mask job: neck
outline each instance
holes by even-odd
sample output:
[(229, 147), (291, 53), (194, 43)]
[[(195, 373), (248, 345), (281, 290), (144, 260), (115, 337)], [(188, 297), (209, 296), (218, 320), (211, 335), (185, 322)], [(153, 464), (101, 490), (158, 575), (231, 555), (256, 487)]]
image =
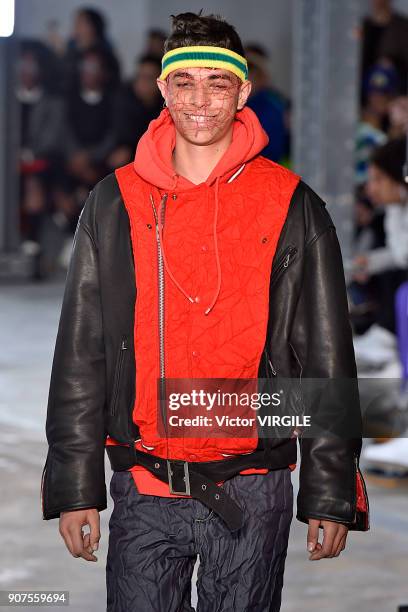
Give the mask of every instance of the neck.
[(183, 176), (195, 184), (199, 184), (205, 182), (228, 148), (232, 140), (233, 127), (232, 124), (229, 130), (222, 139), (214, 143), (206, 145), (197, 145), (187, 141), (177, 130), (175, 148), (173, 152), (173, 167), (178, 174)]

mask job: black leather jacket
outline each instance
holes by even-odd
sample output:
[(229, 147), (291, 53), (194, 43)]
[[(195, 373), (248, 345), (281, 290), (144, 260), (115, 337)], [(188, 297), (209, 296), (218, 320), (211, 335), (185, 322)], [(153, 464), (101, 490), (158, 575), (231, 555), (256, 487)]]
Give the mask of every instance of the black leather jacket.
[[(107, 433), (121, 443), (138, 439), (138, 429), (131, 417), (135, 394), (135, 364), (133, 342), (134, 308), (136, 296), (135, 275), (128, 215), (122, 200), (115, 174), (110, 174), (94, 188), (83, 208), (77, 226), (66, 283), (53, 361), (47, 411), (46, 432), (49, 448), (41, 482), (42, 513), (45, 520), (59, 517), (61, 511), (88, 508), (103, 510), (107, 507), (104, 461), (105, 440)], [(269, 318), (264, 353), (259, 366), (259, 376), (335, 378), (357, 378), (341, 253), (335, 228), (324, 202), (301, 180), (294, 192), (277, 247), (271, 272)], [(369, 528), (367, 495), (359, 467), (361, 436), (347, 439), (328, 437), (299, 439), (301, 455), (300, 485), (297, 501), (297, 519), (307, 524), (308, 518), (328, 519), (346, 524), (353, 530), (365, 530)], [(356, 480), (358, 473), (363, 484), (366, 511), (357, 511)], [(127, 340), (126, 356), (121, 349), (123, 340)], [(338, 409), (343, 411), (342, 398), (337, 397)]]

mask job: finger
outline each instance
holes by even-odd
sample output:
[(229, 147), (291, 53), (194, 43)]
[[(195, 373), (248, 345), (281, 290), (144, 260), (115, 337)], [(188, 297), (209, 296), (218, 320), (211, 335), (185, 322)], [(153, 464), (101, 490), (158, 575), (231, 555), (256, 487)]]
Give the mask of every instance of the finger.
[(80, 528), (75, 524), (69, 531), (72, 539), (74, 553), (78, 556), (82, 557), (86, 560), (91, 561), (97, 561), (96, 557), (84, 549), (84, 542), (82, 536), (82, 532)]
[(335, 536), (337, 532), (337, 526), (333, 524), (325, 525), (323, 528), (324, 532), (322, 546), (321, 551), (313, 552), (309, 559), (312, 560), (317, 560), (322, 558), (331, 556), (332, 548)]
[(98, 550), (100, 537), (101, 537), (100, 530), (100, 519), (99, 512), (91, 512), (88, 521), (90, 528), (90, 543), (93, 551)]
[(335, 557), (336, 555), (337, 550), (341, 541), (344, 537), (345, 532), (343, 527), (341, 527), (337, 532), (334, 537), (332, 549), (332, 556)]
[(319, 528), (320, 520), (316, 519), (309, 519), (309, 523), (307, 535), (307, 549), (310, 553), (314, 551), (318, 542), (319, 532)]
[(66, 525), (64, 525), (60, 523), (59, 527), (59, 531), (64, 541), (67, 548), (72, 556), (76, 557), (79, 556), (74, 553), (74, 548), (72, 539), (70, 534), (67, 529)]
[(90, 534), (88, 531), (83, 538), (83, 546), (88, 552), (92, 554), (93, 551), (91, 546), (90, 543)]
[(344, 550), (346, 545), (347, 533), (346, 533), (340, 541), (340, 542), (336, 551), (335, 556), (339, 556), (343, 549)]

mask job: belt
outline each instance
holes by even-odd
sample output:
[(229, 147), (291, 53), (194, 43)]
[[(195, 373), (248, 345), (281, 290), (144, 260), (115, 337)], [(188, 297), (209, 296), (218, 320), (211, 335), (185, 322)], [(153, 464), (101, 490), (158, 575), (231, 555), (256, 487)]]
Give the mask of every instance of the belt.
[(170, 492), (181, 495), (186, 495), (199, 500), (221, 517), (232, 532), (241, 528), (244, 523), (244, 514), (242, 509), (216, 482), (227, 480), (245, 469), (254, 468), (282, 469), (297, 462), (297, 445), (295, 438), (285, 440), (275, 447), (268, 447), (246, 454), (223, 460), (204, 462), (191, 462), (179, 460), (167, 459), (140, 451), (132, 445), (106, 445), (106, 449), (113, 472), (128, 470), (136, 465), (142, 465), (163, 482), (168, 483)]

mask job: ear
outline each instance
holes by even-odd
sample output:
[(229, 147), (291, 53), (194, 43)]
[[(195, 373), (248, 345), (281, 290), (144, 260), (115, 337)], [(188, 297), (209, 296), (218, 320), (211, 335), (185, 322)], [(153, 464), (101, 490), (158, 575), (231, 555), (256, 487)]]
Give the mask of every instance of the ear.
[(245, 105), (250, 94), (252, 88), (252, 84), (248, 79), (241, 84), (239, 92), (237, 110), (241, 110)]
[(158, 78), (157, 80), (156, 78), (157, 85), (161, 93), (161, 94), (165, 101), (167, 106), (168, 90), (168, 85), (166, 80), (162, 80)]

